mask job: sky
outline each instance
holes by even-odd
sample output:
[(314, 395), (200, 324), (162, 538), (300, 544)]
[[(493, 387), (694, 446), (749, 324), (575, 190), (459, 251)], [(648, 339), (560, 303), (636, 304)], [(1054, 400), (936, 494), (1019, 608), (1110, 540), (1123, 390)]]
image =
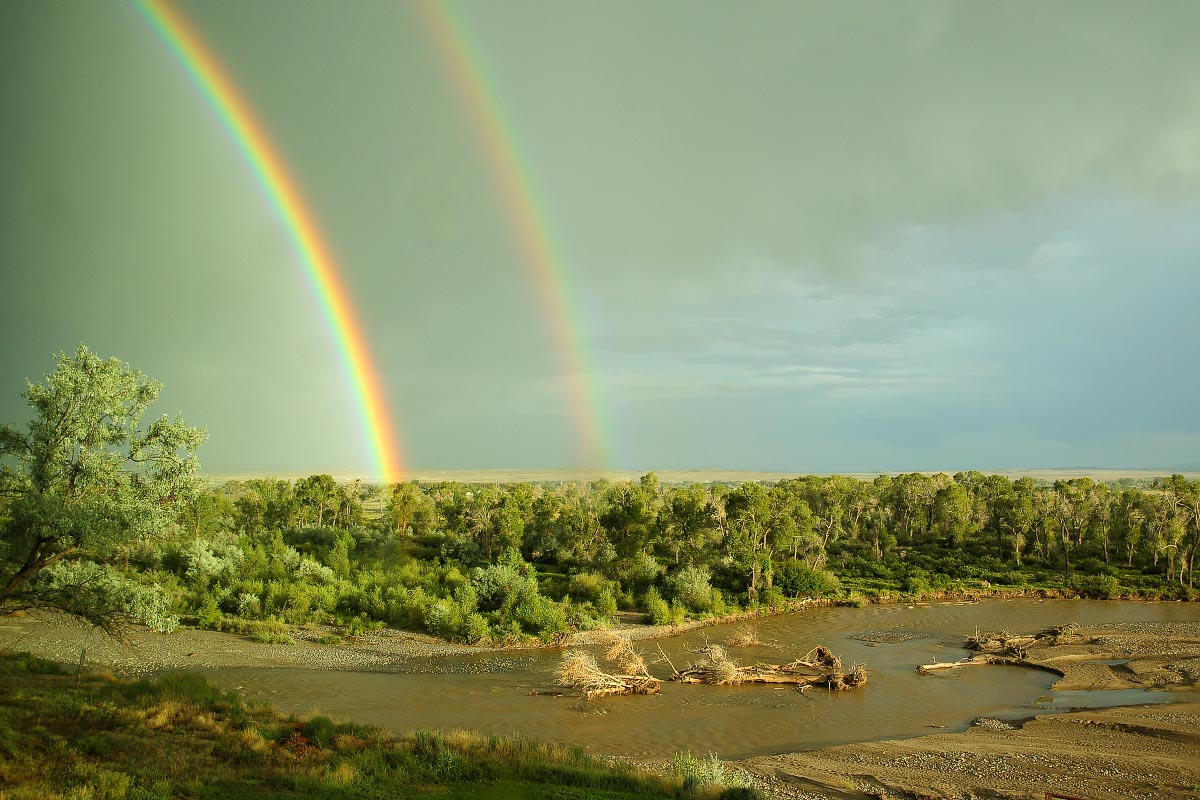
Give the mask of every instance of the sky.
[[(705, 469), (823, 472), (1089, 467), (1168, 470), (1200, 466), (1200, 47), (1200, 4), (1192, 2), (679, 2), (452, 2), (447, 8), (484, 85), (528, 195), (507, 194), (488, 151), (487, 115), (465, 95), (425, 10), (416, 2), (182, 1), (175, 3), (245, 97), (323, 230), (370, 348), (405, 465), (412, 469), (564, 468)], [(0, 1), (0, 421), (28, 419), (20, 392), (80, 342), (139, 368), (165, 385), (155, 409), (209, 428), (200, 461), (207, 472), (370, 472), (374, 463), (357, 396), (291, 237), (220, 120), (132, 2)], [(545, 293), (514, 219), (527, 211), (553, 245), (557, 281)]]

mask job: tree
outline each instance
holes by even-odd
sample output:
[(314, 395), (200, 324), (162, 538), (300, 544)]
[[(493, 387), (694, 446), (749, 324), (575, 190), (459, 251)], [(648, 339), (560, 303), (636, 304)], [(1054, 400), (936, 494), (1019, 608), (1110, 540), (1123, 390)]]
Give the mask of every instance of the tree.
[(113, 632), (124, 622), (139, 621), (163, 630), (173, 625), (164, 595), (158, 588), (137, 583), (117, 567), (131, 547), (160, 537), (176, 519), (182, 506), (199, 488), (195, 452), (207, 432), (163, 416), (141, 429), (141, 418), (162, 387), (117, 359), (101, 360), (81, 344), (72, 357), (60, 352), (56, 371), (41, 384), (29, 384), (23, 396), (35, 412), (25, 434), (6, 424), (0, 430), (0, 616), (27, 609), (57, 609)]

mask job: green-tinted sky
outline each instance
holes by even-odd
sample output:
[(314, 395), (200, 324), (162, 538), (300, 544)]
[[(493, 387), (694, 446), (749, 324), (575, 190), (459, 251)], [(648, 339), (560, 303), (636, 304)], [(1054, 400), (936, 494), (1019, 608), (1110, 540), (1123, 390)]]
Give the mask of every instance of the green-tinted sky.
[[(1198, 335), (1200, 331), (1200, 3), (463, 2), (455, 5), (512, 131), (574, 293), (574, 319), (601, 408), (611, 466), (824, 471), (1082, 466), (1169, 468), (1200, 463)], [(337, 351), (289, 238), (222, 125), (132, 4), (0, 0), (0, 266), (2, 277), (0, 420), (22, 418), (21, 385), (52, 368), (52, 354), (83, 341), (102, 355), (118, 355), (166, 384), (159, 409), (210, 427), (201, 460), (209, 471), (368, 471), (372, 461)], [(422, 15), (409, 2), (183, 2), (178, 4), (259, 114), (329, 238), (375, 354), (410, 466), (425, 468), (576, 466), (575, 421), (554, 342), (496, 179)]]

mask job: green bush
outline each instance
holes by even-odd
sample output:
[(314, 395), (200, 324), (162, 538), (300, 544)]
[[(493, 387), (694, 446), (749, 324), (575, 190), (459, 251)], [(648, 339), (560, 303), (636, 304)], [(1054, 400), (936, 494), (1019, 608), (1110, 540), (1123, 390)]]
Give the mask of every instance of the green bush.
[(656, 588), (652, 587), (644, 594), (643, 602), (647, 613), (648, 623), (656, 625), (670, 625), (672, 620), (670, 608), (660, 595)]
[(906, 593), (912, 595), (919, 595), (927, 593), (931, 591), (931, 585), (928, 573), (923, 570), (915, 569), (906, 574), (901, 585), (901, 590)]
[(567, 632), (567, 617), (565, 609), (559, 604), (535, 593), (524, 600), (514, 611), (514, 618), (525, 632), (534, 634), (547, 641)]
[(612, 591), (609, 587), (605, 587), (595, 600), (595, 608), (598, 615), (604, 619), (611, 619), (616, 615), (617, 609), (617, 601)]
[(384, 623), (380, 621), (370, 619), (365, 615), (360, 615), (349, 620), (345, 626), (345, 635), (352, 637), (357, 637), (385, 627)]
[(581, 572), (571, 577), (568, 587), (569, 594), (573, 597), (591, 601), (595, 601), (603, 591), (611, 591), (608, 586), (608, 581), (600, 575), (593, 572)]
[(0, 653), (0, 674), (11, 675), (31, 674), (46, 675), (56, 675), (65, 673), (64, 667), (57, 663), (34, 655), (26, 651), (11, 653)]
[(837, 576), (828, 570), (810, 568), (799, 560), (787, 560), (777, 567), (775, 575), (775, 583), (790, 597), (823, 597), (837, 595), (841, 589), (841, 584)]
[(267, 620), (252, 623), (248, 637), (257, 642), (272, 644), (294, 644), (295, 640), (288, 632), (288, 627), (280, 618), (271, 618)]
[(1085, 597), (1100, 599), (1116, 599), (1122, 596), (1122, 587), (1120, 582), (1116, 577), (1109, 575), (1090, 575), (1077, 579), (1075, 587)]
[(706, 611), (710, 609), (712, 604), (712, 587), (710, 583), (711, 575), (708, 569), (689, 565), (673, 575), (668, 580), (668, 584), (675, 598), (688, 609), (694, 611)]
[(197, 628), (212, 630), (220, 630), (224, 615), (219, 606), (215, 597), (206, 594), (198, 612)]
[(489, 637), (489, 626), (487, 620), (482, 614), (472, 611), (464, 616), (460, 629), (460, 637), (465, 643), (476, 644)]
[(786, 602), (786, 597), (779, 587), (773, 586), (765, 590), (762, 594), (760, 599), (760, 603), (772, 609), (777, 609), (782, 607)]
[(329, 747), (332, 743), (334, 734), (337, 726), (331, 719), (325, 716), (315, 716), (302, 726), (302, 733), (316, 745), (325, 748)]
[(450, 640), (456, 639), (463, 622), (463, 618), (460, 607), (450, 599), (436, 599), (426, 608), (424, 620), (425, 629), (433, 635)]
[(655, 582), (663, 572), (663, 568), (653, 556), (645, 552), (634, 557), (631, 561), (624, 579), (631, 585), (638, 588), (649, 586)]

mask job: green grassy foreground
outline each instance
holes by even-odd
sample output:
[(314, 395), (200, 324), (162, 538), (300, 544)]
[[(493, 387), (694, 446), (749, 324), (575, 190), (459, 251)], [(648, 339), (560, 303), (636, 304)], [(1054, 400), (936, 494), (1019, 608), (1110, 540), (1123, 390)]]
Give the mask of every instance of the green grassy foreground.
[[(400, 736), (373, 727), (338, 723), (320, 716), (303, 721), (280, 715), (267, 706), (247, 706), (238, 695), (218, 689), (198, 674), (176, 674), (135, 682), (98, 674), (77, 675), (57, 664), (25, 654), (0, 655), (0, 800), (165, 800), (169, 798), (388, 798), (434, 796), (451, 800), (474, 798), (594, 798), (717, 797), (721, 789), (694, 786), (694, 782), (648, 775), (595, 759), (579, 750), (520, 739), (489, 737), (462, 732)], [(748, 797), (754, 793), (726, 790), (726, 796)]]

